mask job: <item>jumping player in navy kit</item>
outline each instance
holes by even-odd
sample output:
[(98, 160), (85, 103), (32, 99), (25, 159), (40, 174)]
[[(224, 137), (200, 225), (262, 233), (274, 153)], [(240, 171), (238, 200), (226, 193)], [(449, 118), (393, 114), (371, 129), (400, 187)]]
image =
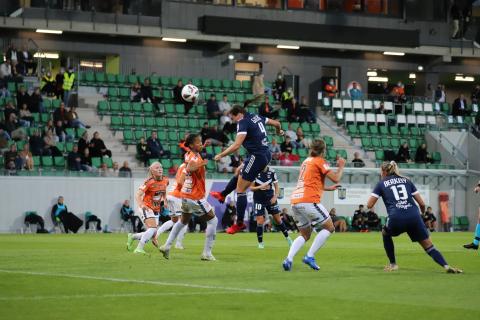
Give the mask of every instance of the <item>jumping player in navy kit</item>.
[(239, 149), (242, 145), (247, 150), (248, 154), (244, 163), (244, 166), (239, 176), (236, 188), (237, 196), (237, 219), (236, 224), (227, 229), (227, 233), (233, 234), (246, 228), (244, 221), (245, 212), (247, 205), (247, 197), (246, 192), (259, 173), (268, 165), (271, 160), (271, 153), (268, 147), (268, 142), (266, 125), (275, 126), (277, 135), (284, 135), (280, 122), (254, 114), (247, 112), (244, 108), (252, 101), (248, 101), (243, 107), (236, 105), (230, 110), (229, 115), (232, 120), (237, 123), (237, 133), (235, 142), (225, 150), (215, 156), (215, 161), (219, 161), (222, 158), (229, 155)]
[[(449, 266), (440, 252), (434, 246), (430, 239), (428, 231), (423, 222), (420, 213), (425, 213), (425, 203), (413, 183), (408, 179), (399, 174), (397, 163), (393, 161), (388, 163), (384, 163), (381, 168), (381, 173), (382, 179), (375, 187), (367, 203), (368, 209), (372, 208), (380, 197), (383, 199), (387, 211), (388, 217), (386, 224), (382, 231), (384, 247), (390, 262), (384, 270), (389, 272), (398, 270), (395, 257), (393, 239), (391, 238), (406, 232), (409, 236), (412, 242), (419, 242), (425, 251), (434, 261), (445, 269), (447, 273), (462, 273), (462, 270)], [(416, 202), (420, 208), (420, 212), (415, 203)]]
[(253, 191), (254, 208), (257, 224), (257, 231), (258, 249), (264, 249), (263, 237), (265, 218), (265, 210), (272, 216), (279, 229), (287, 240), (290, 247), (292, 241), (288, 234), (287, 229), (280, 215), (280, 209), (277, 200), (279, 192), (278, 180), (275, 171), (267, 166), (263, 171), (259, 173), (255, 180), (250, 186), (250, 190)]

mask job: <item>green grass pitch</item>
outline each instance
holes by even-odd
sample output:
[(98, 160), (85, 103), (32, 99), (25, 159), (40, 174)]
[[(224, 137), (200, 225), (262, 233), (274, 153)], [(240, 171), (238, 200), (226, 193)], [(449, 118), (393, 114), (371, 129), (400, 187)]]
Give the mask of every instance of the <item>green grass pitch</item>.
[(464, 275), (445, 274), (417, 244), (412, 244), (405, 235), (395, 239), (397, 259), (401, 269), (396, 273), (389, 274), (382, 272), (386, 259), (379, 233), (334, 234), (316, 256), (321, 271), (316, 272), (301, 263), (301, 258), (307, 249), (306, 245), (295, 259), (292, 272), (284, 272), (281, 263), (288, 251), (286, 242), (279, 233), (267, 233), (265, 237), (266, 249), (257, 250), (255, 233), (234, 235), (218, 234), (214, 253), (218, 261), (205, 263), (199, 259), (204, 239), (204, 234), (186, 234), (184, 251), (172, 249), (170, 260), (165, 260), (149, 243), (145, 249), (151, 253), (150, 257), (134, 255), (125, 250), (126, 234), (30, 235), (0, 235), (0, 319), (13, 319), (211, 319), (433, 319), (480, 319), (480, 257), (478, 251), (467, 251), (460, 246), (471, 241), (472, 233), (434, 233), (431, 238), (450, 264), (464, 269)]

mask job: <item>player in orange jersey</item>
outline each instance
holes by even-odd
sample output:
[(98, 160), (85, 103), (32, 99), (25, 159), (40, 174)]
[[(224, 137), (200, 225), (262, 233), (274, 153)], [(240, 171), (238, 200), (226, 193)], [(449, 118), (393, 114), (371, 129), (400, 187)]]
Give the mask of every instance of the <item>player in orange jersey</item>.
[(146, 254), (144, 247), (147, 242), (154, 237), (157, 229), (158, 219), (159, 215), (166, 200), (166, 192), (169, 181), (168, 178), (163, 176), (163, 170), (162, 165), (158, 162), (154, 162), (149, 168), (148, 177), (140, 187), (135, 196), (136, 201), (139, 208), (141, 219), (146, 228), (145, 232), (133, 234), (128, 233), (127, 248), (130, 252), (133, 247), (133, 240), (140, 240), (137, 247), (134, 251), (134, 253)]
[(211, 252), (214, 244), (218, 220), (210, 204), (206, 201), (205, 170), (208, 160), (203, 160), (200, 154), (203, 148), (201, 137), (199, 134), (190, 134), (186, 139), (185, 144), (190, 150), (185, 156), (186, 168), (179, 177), (179, 181), (182, 185), (181, 191), (182, 205), (182, 213), (181, 220), (174, 225), (165, 244), (159, 248), (165, 258), (168, 259), (171, 246), (173, 242), (180, 232), (188, 223), (192, 215), (204, 218), (207, 222), (205, 246), (200, 260), (213, 261), (215, 259)]
[[(296, 188), (292, 194), (291, 198), (291, 202), (294, 219), (301, 235), (295, 239), (291, 246), (287, 257), (282, 264), (285, 271), (290, 271), (292, 267), (293, 259), (297, 253), (309, 239), (313, 228), (318, 232), (307, 254), (302, 261), (316, 271), (320, 267), (316, 264), (314, 256), (317, 251), (323, 246), (326, 241), (335, 230), (334, 225), (330, 217), (328, 212), (321, 203), (321, 198), (324, 191), (334, 191), (339, 185), (337, 184), (341, 179), (345, 162), (342, 157), (337, 160), (338, 170), (333, 172), (323, 157), (326, 150), (326, 146), (324, 140), (314, 140), (311, 145), (310, 150), (310, 155), (302, 164)], [(325, 187), (325, 177), (336, 184), (330, 187)]]
[[(176, 175), (176, 179), (175, 183), (171, 192), (167, 193), (167, 207), (170, 214), (171, 219), (162, 224), (158, 229), (155, 238), (158, 240), (159, 235), (165, 232), (173, 227), (173, 225), (179, 221), (182, 213), (181, 205), (182, 206), (181, 190), (183, 182), (184, 171), (186, 167), (186, 163), (182, 163), (178, 169)], [(184, 227), (177, 236), (177, 240), (175, 246), (176, 249), (184, 249), (183, 244), (183, 239), (185, 234), (187, 230), (187, 227)]]

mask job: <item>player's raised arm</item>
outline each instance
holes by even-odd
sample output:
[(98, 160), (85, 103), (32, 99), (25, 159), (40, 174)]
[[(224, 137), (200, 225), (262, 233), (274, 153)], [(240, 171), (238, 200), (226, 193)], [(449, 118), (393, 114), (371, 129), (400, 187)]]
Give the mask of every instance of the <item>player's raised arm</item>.
[(278, 121), (273, 119), (267, 118), (266, 125), (268, 125), (272, 126), (276, 128), (276, 134), (282, 136), (284, 135), (284, 131), (281, 128), (281, 123)]
[(325, 176), (334, 183), (339, 183), (341, 180), (343, 174), (343, 170), (345, 165), (345, 159), (341, 158), (340, 157), (337, 161), (338, 168), (337, 168), (336, 172), (331, 171), (327, 172), (329, 173)]
[(192, 172), (196, 171), (200, 168), (207, 165), (208, 164), (208, 160), (204, 159), (206, 160), (199, 161), (195, 161), (191, 160), (187, 165), (187, 170), (188, 172)]

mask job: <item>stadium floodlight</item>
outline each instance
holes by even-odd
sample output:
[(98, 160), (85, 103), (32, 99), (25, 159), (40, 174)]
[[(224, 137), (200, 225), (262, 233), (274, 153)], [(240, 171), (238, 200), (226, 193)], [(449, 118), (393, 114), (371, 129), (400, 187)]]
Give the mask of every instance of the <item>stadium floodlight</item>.
[(475, 78), (471, 76), (456, 75), (455, 77), (455, 81), (466, 82), (474, 82), (475, 80)]
[(424, 69), (424, 67), (422, 65), (418, 65), (417, 70), (419, 71), (423, 71)]
[(34, 58), (40, 58), (53, 59), (57, 59), (59, 58), (59, 54), (57, 53), (52, 53), (46, 52), (42, 53), (38, 52), (34, 54)]
[(164, 37), (163, 36), (162, 41), (176, 42), (180, 42), (184, 43), (187, 42), (187, 39), (181, 38), (174, 38)]
[(253, 61), (254, 59), (254, 57), (250, 55), (248, 55), (247, 60), (249, 61)]
[(388, 77), (383, 77), (371, 76), (373, 77), (369, 77), (368, 80), (370, 82), (388, 82)]
[(399, 56), (403, 56), (406, 54), (403, 52), (396, 52), (390, 51), (386, 51), (382, 53), (385, 55)]
[(280, 49), (287, 49), (296, 50), (300, 49), (300, 46), (292, 45), (277, 45), (276, 47)]
[(62, 34), (63, 32), (62, 30), (58, 30), (44, 29), (36, 29), (37, 34), (38, 33), (42, 33), (57, 34)]
[(234, 60), (235, 58), (236, 57), (232, 54), (229, 54), (228, 56), (228, 60)]
[(378, 75), (376, 71), (367, 71), (367, 76), (370, 77), (377, 77), (377, 75)]
[(416, 74), (414, 73), (410, 73), (409, 76), (410, 79), (416, 79)]

